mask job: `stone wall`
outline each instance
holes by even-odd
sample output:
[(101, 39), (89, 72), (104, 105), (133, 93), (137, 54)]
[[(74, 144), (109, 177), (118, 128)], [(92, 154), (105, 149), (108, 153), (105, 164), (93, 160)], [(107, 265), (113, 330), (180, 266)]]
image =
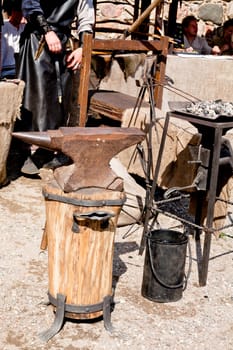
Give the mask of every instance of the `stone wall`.
[[(233, 0), (226, 1), (220, 0), (206, 0), (202, 1), (194, 0), (182, 1), (178, 8), (177, 17), (177, 22), (180, 23), (185, 16), (192, 14), (196, 16), (199, 20), (199, 34), (204, 35), (207, 30), (213, 30), (215, 27), (220, 26), (228, 19), (233, 18)], [(109, 32), (102, 35), (109, 38), (115, 38), (120, 36), (113, 30), (114, 28), (126, 30), (133, 21), (134, 5), (134, 0), (128, 1), (112, 0), (108, 2), (97, 1), (97, 27), (103, 27), (108, 28)], [(164, 20), (168, 19), (169, 6), (171, 1), (164, 1), (164, 4), (161, 13)], [(152, 11), (150, 18), (152, 24), (155, 22), (155, 11)], [(98, 32), (96, 36), (101, 36)]]
[[(183, 1), (181, 6), (179, 6), (177, 14), (177, 22), (181, 22), (184, 17), (191, 14), (195, 15), (199, 20), (200, 18), (199, 25), (199, 34), (204, 35), (207, 30), (211, 30), (218, 26), (220, 26), (227, 20), (233, 17), (233, 1), (203, 0), (205, 1)], [(168, 5), (165, 5), (165, 19), (168, 15)]]

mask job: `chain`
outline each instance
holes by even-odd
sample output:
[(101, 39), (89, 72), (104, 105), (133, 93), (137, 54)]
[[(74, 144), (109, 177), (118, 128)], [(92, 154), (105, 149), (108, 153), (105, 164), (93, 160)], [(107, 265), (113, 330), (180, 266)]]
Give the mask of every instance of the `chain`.
[(188, 194), (181, 194), (181, 195), (174, 197), (173, 197), (169, 199), (164, 199), (159, 201), (155, 201), (154, 204), (158, 204), (156, 205), (169, 203), (171, 202), (180, 200), (184, 198), (188, 198), (191, 196)]
[(156, 215), (156, 213), (159, 213), (171, 218), (179, 221), (184, 224), (188, 226), (191, 226), (200, 230), (202, 230), (208, 233), (212, 233), (228, 228), (233, 226), (233, 223), (229, 224), (217, 229), (213, 228), (208, 228), (204, 226), (201, 226), (179, 217), (166, 211), (162, 210), (158, 208), (152, 208), (152, 211), (151, 209), (152, 214)]

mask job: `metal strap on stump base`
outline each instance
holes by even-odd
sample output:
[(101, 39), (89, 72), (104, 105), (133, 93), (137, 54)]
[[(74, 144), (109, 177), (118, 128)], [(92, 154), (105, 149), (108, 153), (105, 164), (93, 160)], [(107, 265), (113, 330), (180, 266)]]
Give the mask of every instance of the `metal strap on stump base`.
[(41, 339), (42, 340), (47, 342), (49, 340), (58, 333), (61, 329), (64, 321), (65, 309), (65, 302), (66, 298), (64, 295), (60, 294), (58, 294), (57, 297), (57, 303), (56, 314), (54, 322), (50, 328), (46, 331), (45, 331), (38, 335)]
[(90, 305), (79, 305), (65, 304), (66, 296), (61, 294), (57, 294), (57, 298), (54, 298), (49, 292), (48, 294), (49, 302), (56, 307), (56, 313), (54, 321), (50, 328), (39, 335), (42, 340), (47, 342), (61, 330), (66, 316), (68, 318), (70, 313), (75, 314), (84, 314), (93, 313), (99, 311), (103, 311), (104, 326), (107, 331), (112, 332), (113, 328), (111, 322), (111, 309), (113, 304), (114, 304), (112, 296), (108, 296), (104, 297), (103, 302), (101, 303)]

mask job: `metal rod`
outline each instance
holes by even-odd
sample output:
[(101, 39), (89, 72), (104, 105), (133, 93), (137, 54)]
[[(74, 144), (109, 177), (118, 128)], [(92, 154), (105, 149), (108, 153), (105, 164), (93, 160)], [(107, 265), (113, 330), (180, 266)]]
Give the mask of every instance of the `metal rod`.
[(153, 181), (151, 190), (147, 200), (145, 204), (145, 216), (144, 227), (140, 245), (139, 250), (139, 255), (142, 255), (145, 248), (146, 238), (146, 234), (148, 230), (148, 225), (151, 213), (152, 205), (154, 198), (159, 172), (160, 167), (162, 159), (166, 137), (169, 122), (170, 118), (168, 113), (165, 118), (165, 122), (161, 140), (159, 151), (155, 168)]
[[(216, 194), (219, 169), (218, 163), (219, 164), (220, 153), (221, 147), (222, 129), (215, 129), (214, 141), (213, 154), (212, 158), (210, 174), (211, 174), (209, 189), (209, 194), (207, 212), (206, 227), (211, 228), (213, 223), (215, 198)], [(211, 234), (205, 233), (202, 262), (201, 267), (201, 273), (199, 277), (199, 283), (201, 287), (206, 285), (208, 270), (209, 258), (211, 242)]]
[[(160, 82), (155, 80), (155, 84), (154, 86), (158, 85), (162, 86), (168, 90), (172, 92), (177, 93), (179, 96), (178, 92), (182, 93), (183, 95), (180, 96), (182, 96), (188, 100), (190, 100), (192, 102), (198, 101), (202, 101), (202, 100), (195, 96), (185, 91), (174, 86), (169, 85), (171, 84), (165, 83), (160, 83)], [(189, 99), (189, 97), (195, 100), (195, 101)], [(183, 96), (184, 94), (186, 96)], [(174, 90), (176, 91), (173, 91)]]

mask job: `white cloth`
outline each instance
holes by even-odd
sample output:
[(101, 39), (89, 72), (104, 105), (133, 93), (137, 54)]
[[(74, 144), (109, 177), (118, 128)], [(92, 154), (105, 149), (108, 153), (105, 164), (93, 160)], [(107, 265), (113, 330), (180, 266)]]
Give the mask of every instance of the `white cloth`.
[(16, 70), (15, 65), (15, 54), (19, 53), (19, 45), (20, 35), (24, 28), (24, 24), (20, 24), (19, 29), (18, 29), (9, 22), (9, 20), (4, 20), (4, 23), (2, 27), (2, 34), (1, 55), (1, 60), (2, 72), (1, 76), (4, 77), (7, 75), (15, 75)]

